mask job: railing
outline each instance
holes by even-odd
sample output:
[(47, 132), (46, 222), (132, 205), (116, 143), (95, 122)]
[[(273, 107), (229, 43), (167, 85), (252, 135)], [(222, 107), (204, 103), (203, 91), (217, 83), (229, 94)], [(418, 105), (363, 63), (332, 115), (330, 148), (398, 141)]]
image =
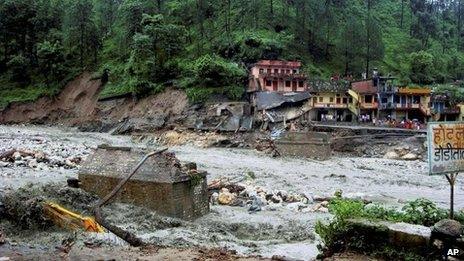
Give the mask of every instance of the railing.
[(389, 103), (385, 103), (379, 104), (379, 109), (383, 110), (388, 109), (395, 109), (396, 107), (396, 103), (388, 102)]
[(374, 109), (378, 108), (378, 103), (361, 103), (360, 106), (363, 109)]
[(433, 113), (438, 114), (436, 113), (447, 114), (459, 114), (461, 111), (460, 107), (454, 107), (452, 108), (448, 108), (436, 109), (432, 109)]
[(341, 104), (325, 103), (315, 103), (314, 106), (314, 108), (340, 108), (340, 109), (344, 108), (348, 108), (348, 104)]
[(306, 79), (307, 77), (307, 75), (306, 74), (296, 73), (272, 73), (262, 72), (264, 73), (259, 73), (259, 76), (262, 77), (267, 77), (284, 78), (302, 78)]
[(420, 109), (420, 104), (416, 103), (418, 104), (408, 103), (398, 103), (397, 105), (396, 103), (396, 108), (403, 109)]
[(390, 86), (382, 86), (379, 88), (379, 92), (382, 93), (396, 93), (398, 91), (398, 87)]

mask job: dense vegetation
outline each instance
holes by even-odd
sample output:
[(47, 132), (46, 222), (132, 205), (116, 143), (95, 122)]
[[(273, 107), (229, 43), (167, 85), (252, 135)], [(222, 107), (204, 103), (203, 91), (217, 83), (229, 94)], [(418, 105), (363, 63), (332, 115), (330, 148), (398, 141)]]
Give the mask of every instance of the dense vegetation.
[(460, 0), (232, 0), (217, 1), (200, 0), (0, 0), (0, 102), (32, 99), (42, 94), (53, 94), (67, 81), (83, 70), (102, 71), (109, 68), (110, 80), (102, 96), (110, 96), (132, 92), (139, 95), (162, 90), (165, 85), (175, 85), (185, 88), (192, 99), (201, 101), (211, 93), (221, 93), (233, 98), (241, 97), (246, 77), (246, 66), (261, 58), (302, 60), (311, 77), (327, 77), (332, 74), (352, 75), (356, 78), (375, 67), (397, 76), (403, 84), (415, 83), (420, 84), (445, 83), (463, 78), (464, 68), (464, 39), (463, 28), (464, 3)]
[[(407, 248), (403, 249), (393, 248), (389, 245), (380, 246), (377, 242), (365, 242), (366, 238), (355, 238), (361, 236), (351, 233), (353, 232), (348, 220), (361, 218), (374, 221), (381, 221), (402, 222), (427, 226), (432, 226), (439, 221), (448, 217), (449, 213), (447, 210), (437, 207), (432, 201), (425, 199), (418, 199), (407, 203), (400, 209), (391, 207), (387, 207), (377, 204), (366, 204), (363, 202), (355, 200), (343, 199), (340, 197), (332, 200), (329, 205), (329, 212), (335, 216), (328, 224), (319, 221), (316, 225), (316, 231), (321, 238), (324, 245), (318, 246), (323, 253), (332, 253), (349, 249), (359, 251), (389, 260), (420, 260), (424, 259), (411, 252)], [(455, 219), (464, 224), (464, 211), (455, 213)], [(382, 235), (382, 231), (380, 231), (379, 235)]]

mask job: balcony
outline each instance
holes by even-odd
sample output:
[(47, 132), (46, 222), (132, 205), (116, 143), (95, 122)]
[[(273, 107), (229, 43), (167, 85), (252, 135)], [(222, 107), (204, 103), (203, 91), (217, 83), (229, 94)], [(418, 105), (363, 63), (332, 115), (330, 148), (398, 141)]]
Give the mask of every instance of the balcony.
[(396, 109), (396, 103), (390, 102), (386, 103), (383, 103), (379, 104), (378, 108), (381, 110), (385, 110)]
[(439, 114), (437, 113), (444, 114), (460, 114), (461, 112), (461, 111), (460, 107), (453, 107), (451, 108), (436, 109), (432, 109), (435, 114)]
[(329, 108), (342, 109), (346, 109), (348, 108), (348, 104), (342, 104), (326, 103), (315, 103), (314, 106), (314, 108)]
[(284, 78), (301, 79), (307, 79), (307, 75), (306, 74), (296, 73), (272, 73), (262, 72), (264, 73), (259, 73), (259, 77), (262, 78)]
[(363, 109), (377, 109), (378, 107), (378, 103), (360, 103), (360, 108)]
[(420, 109), (420, 104), (418, 103), (398, 103), (397, 105), (396, 103), (396, 108), (399, 109)]

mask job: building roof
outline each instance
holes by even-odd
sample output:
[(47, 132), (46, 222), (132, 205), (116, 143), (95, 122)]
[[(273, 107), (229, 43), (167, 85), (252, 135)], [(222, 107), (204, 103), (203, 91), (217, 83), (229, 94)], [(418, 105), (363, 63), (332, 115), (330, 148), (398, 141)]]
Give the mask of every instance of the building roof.
[(340, 93), (344, 93), (348, 91), (350, 86), (350, 82), (342, 80), (338, 81), (331, 81), (313, 80), (309, 80), (309, 90), (312, 92), (323, 92)]
[(311, 97), (310, 93), (306, 91), (306, 92), (287, 93), (269, 92), (258, 92), (256, 95), (256, 105), (258, 110), (277, 108), (286, 103), (295, 103), (307, 100)]
[(297, 61), (291, 61), (273, 60), (260, 60), (254, 65), (257, 66), (271, 66), (282, 67), (297, 68), (301, 67), (301, 62)]
[[(123, 178), (134, 169), (134, 168), (149, 150), (145, 148), (134, 148), (112, 147), (108, 146), (106, 147), (98, 147), (95, 152), (87, 158), (86, 162), (80, 170), (80, 174), (94, 175), (110, 177), (119, 179)], [(181, 168), (181, 164), (174, 154), (169, 152), (165, 152), (150, 158), (149, 157), (132, 178), (132, 180), (141, 181), (150, 181), (158, 183), (171, 183), (184, 182), (190, 180), (190, 176)]]
[(374, 82), (371, 80), (367, 80), (365, 81), (353, 82), (351, 83), (352, 89), (356, 92), (360, 94), (373, 94), (377, 93), (377, 89), (374, 85)]
[(429, 95), (431, 94), (431, 90), (427, 88), (413, 88), (403, 87), (398, 89), (398, 93), (403, 94), (420, 95)]

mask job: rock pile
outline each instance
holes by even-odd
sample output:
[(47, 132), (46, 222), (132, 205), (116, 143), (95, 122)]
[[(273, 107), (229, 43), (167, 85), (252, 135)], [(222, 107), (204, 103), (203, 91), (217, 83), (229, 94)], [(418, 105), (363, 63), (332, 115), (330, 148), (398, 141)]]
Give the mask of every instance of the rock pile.
[(410, 161), (422, 159), (421, 153), (420, 153), (419, 149), (415, 148), (416, 149), (412, 149), (408, 146), (400, 146), (388, 151), (383, 157), (387, 159), (404, 160)]
[(34, 150), (11, 149), (0, 153), (0, 167), (28, 167), (32, 169), (42, 170), (59, 169), (72, 169), (77, 168), (82, 161), (83, 160), (82, 156), (72, 156), (67, 153), (54, 153), (53, 155), (49, 155), (42, 151)]
[(327, 213), (329, 202), (322, 197), (312, 196), (308, 193), (294, 193), (281, 190), (270, 190), (262, 187), (244, 183), (232, 183), (227, 179), (223, 178), (213, 180), (208, 186), (210, 193), (210, 200), (213, 205), (215, 204), (233, 206), (247, 207), (250, 212), (265, 210), (273, 211), (279, 208), (285, 208), (297, 212), (320, 212)]

